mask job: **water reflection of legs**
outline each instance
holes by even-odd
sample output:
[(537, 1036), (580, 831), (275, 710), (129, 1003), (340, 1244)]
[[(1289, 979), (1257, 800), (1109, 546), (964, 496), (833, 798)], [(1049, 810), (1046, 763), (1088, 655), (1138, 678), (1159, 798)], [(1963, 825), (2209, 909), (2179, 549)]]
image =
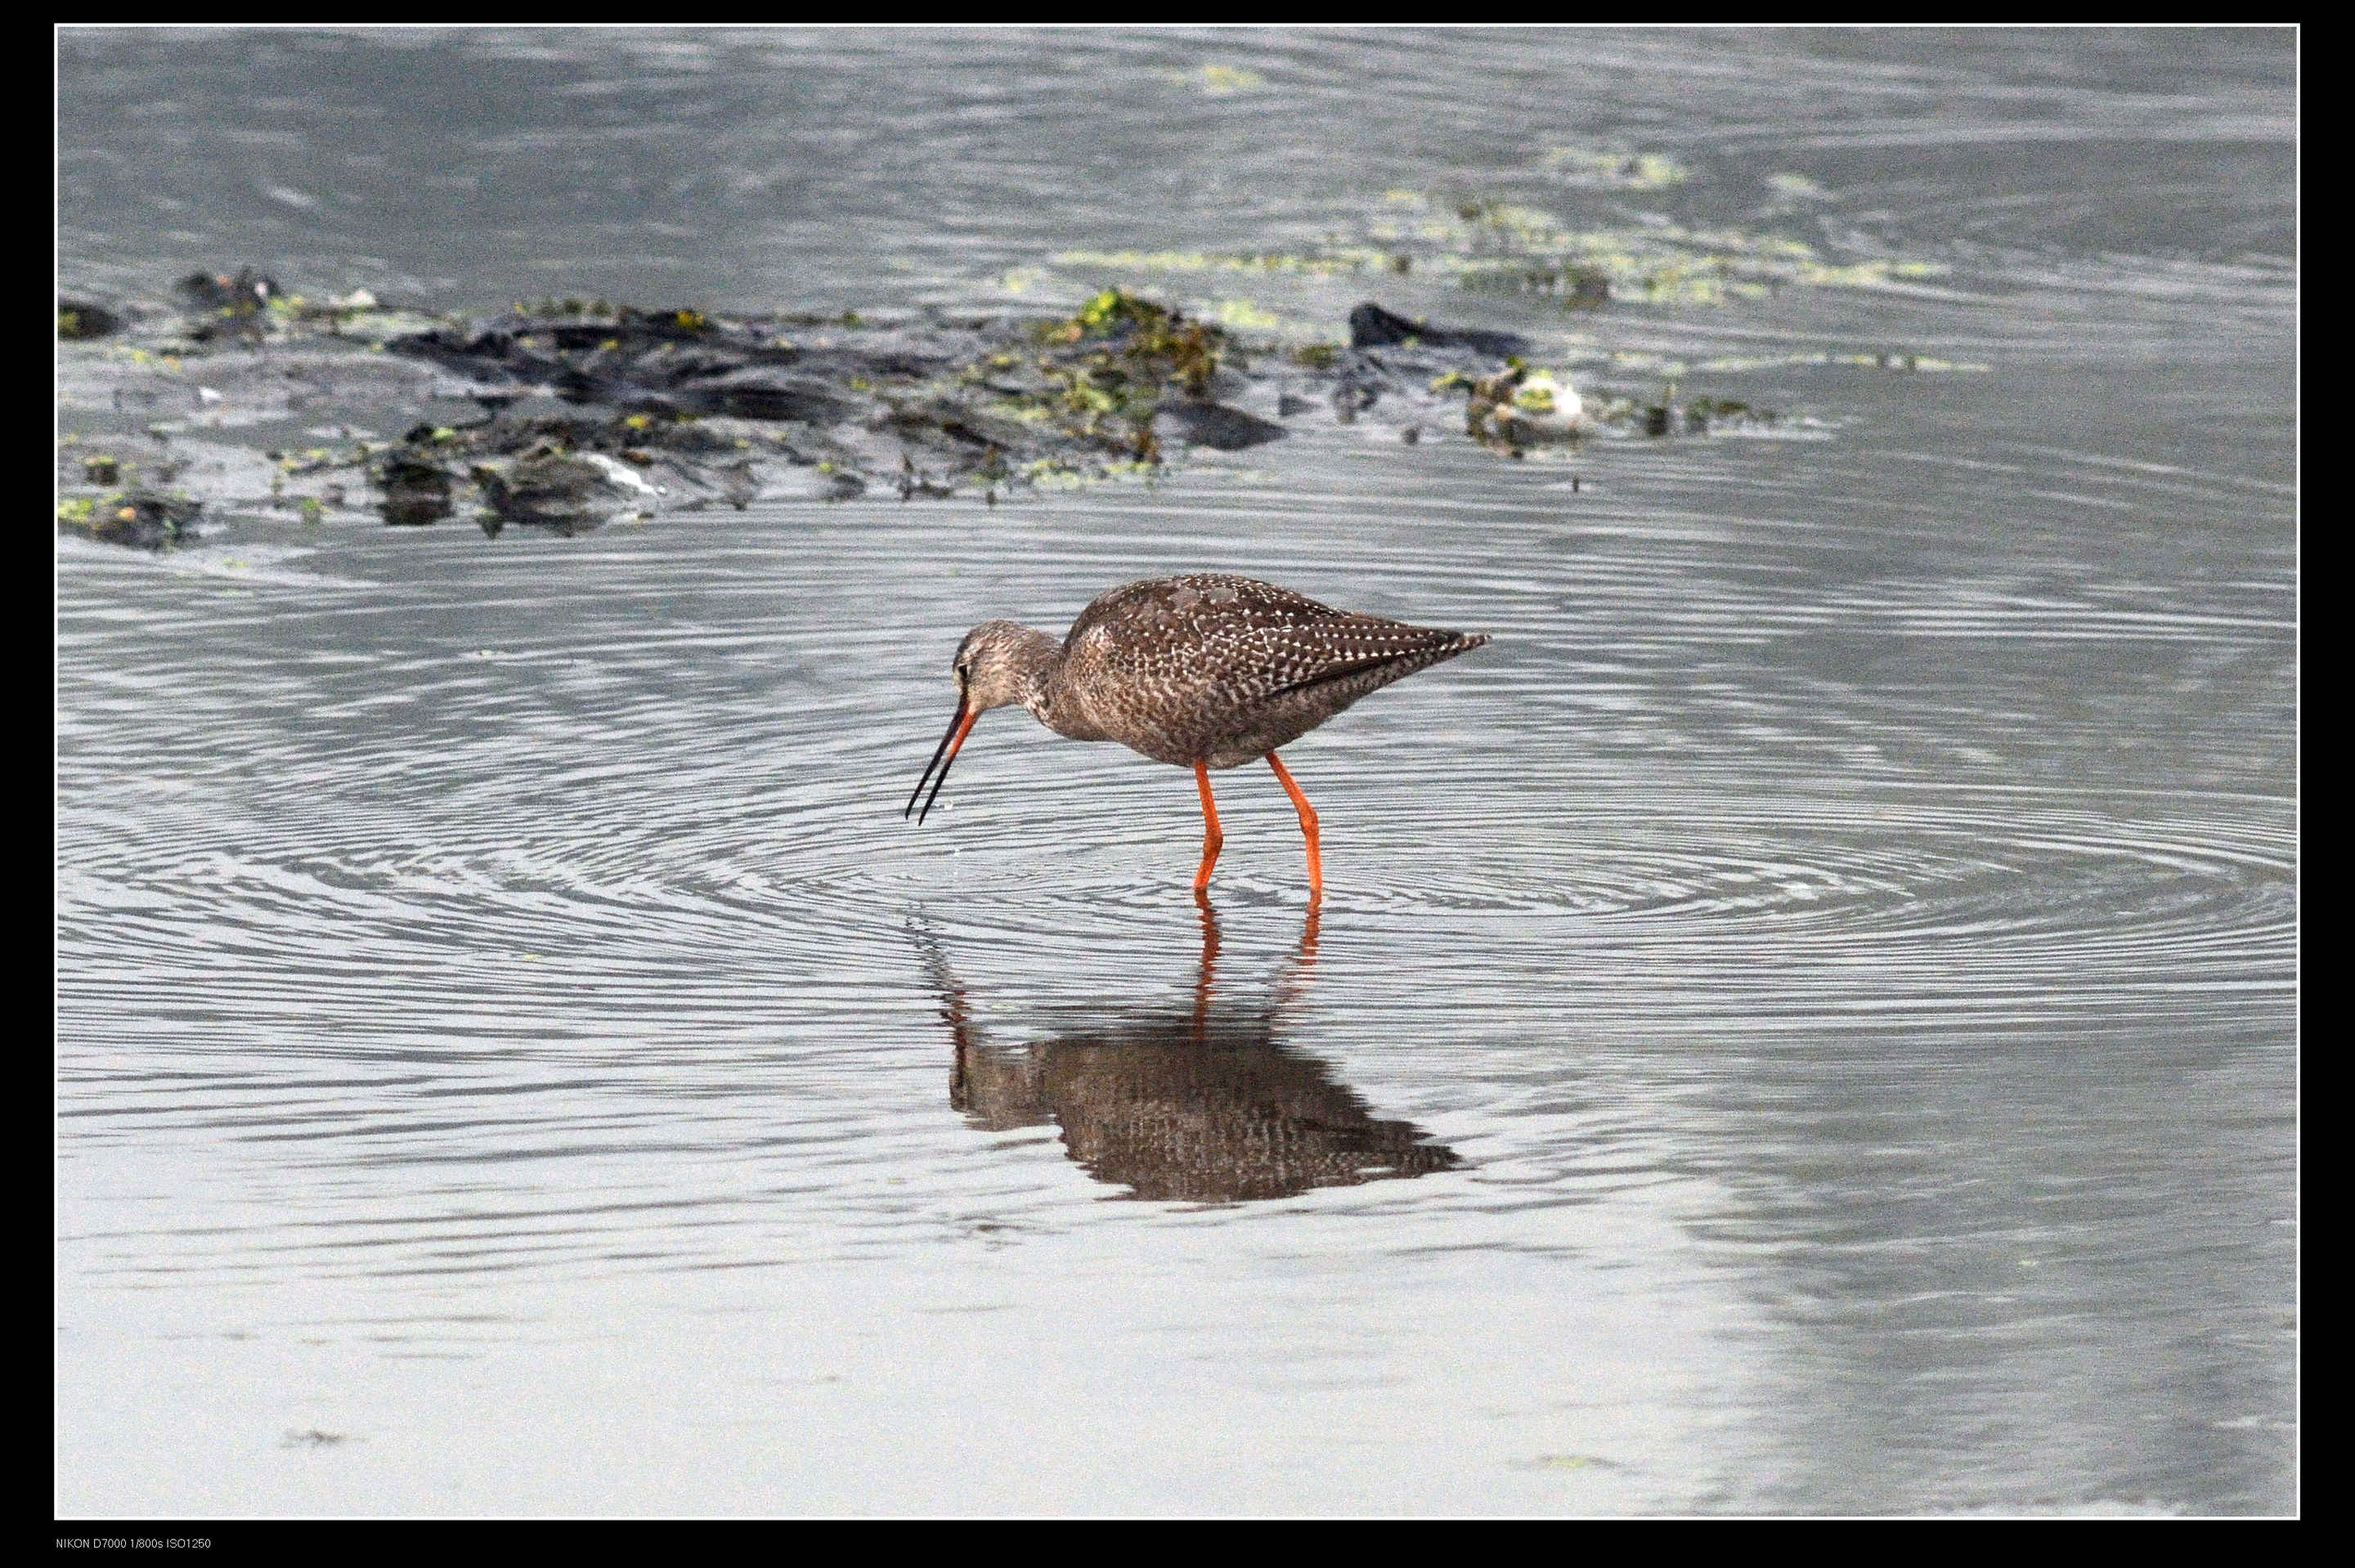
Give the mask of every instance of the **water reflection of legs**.
[[(1321, 900), (1313, 896), (1307, 906), (1298, 948), (1285, 978), (1273, 992), (1271, 1024), (1305, 994), (1306, 980), (1314, 968), (1320, 931)], [(1199, 890), (1195, 896), (1203, 941), (1195, 990), (1194, 1021), (1196, 1036), (1199, 1041), (1207, 1030), (1214, 988), (1214, 967), (1220, 952), (1221, 933), (1215, 911), (1206, 893)]]
[(1455, 1168), (1461, 1160), (1408, 1122), (1377, 1119), (1356, 1092), (1334, 1079), (1329, 1065), (1282, 1043), (1284, 1020), (1304, 996), (1318, 946), (1320, 910), (1312, 900), (1286, 973), (1258, 998), (1220, 996), (1214, 980), (1221, 946), (1220, 923), (1205, 895), (1196, 901), (1202, 942), (1189, 1006), (1183, 1012), (1114, 1008), (1049, 1022), (1047, 1037), (1018, 1047), (991, 1044), (936, 938), (917, 930), (954, 1053), (950, 1102), (976, 1127), (995, 1131), (1049, 1123), (1061, 1128), (1067, 1154), (1100, 1181), (1126, 1186), (1135, 1197), (1194, 1202), (1231, 1202), (1292, 1195), (1313, 1188), (1415, 1176)]
[(1194, 1028), (1197, 1040), (1200, 1040), (1207, 1027), (1213, 985), (1213, 970), (1220, 947), (1220, 928), (1214, 910), (1205, 890), (1198, 886), (1195, 895), (1202, 938), (1202, 949), (1195, 990)]

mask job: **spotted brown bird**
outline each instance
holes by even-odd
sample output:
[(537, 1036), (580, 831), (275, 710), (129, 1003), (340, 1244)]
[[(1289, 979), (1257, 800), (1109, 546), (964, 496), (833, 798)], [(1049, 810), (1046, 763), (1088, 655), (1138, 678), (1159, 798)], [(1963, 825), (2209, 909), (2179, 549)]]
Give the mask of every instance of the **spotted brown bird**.
[(1318, 816), (1275, 752), (1377, 689), (1488, 642), (1489, 638), (1337, 610), (1276, 586), (1238, 576), (1202, 574), (1136, 582), (1107, 592), (1087, 606), (1063, 640), (1005, 620), (985, 621), (964, 637), (953, 663), (960, 692), (956, 713), (903, 812), (925, 819), (977, 716), (991, 708), (1016, 705), (1063, 736), (1086, 741), (1115, 740), (1155, 760), (1194, 769), (1206, 822), (1204, 851), (1193, 888), (1204, 893), (1223, 842), (1208, 772), (1265, 758), (1297, 809), (1305, 838), (1312, 898), (1322, 895)]

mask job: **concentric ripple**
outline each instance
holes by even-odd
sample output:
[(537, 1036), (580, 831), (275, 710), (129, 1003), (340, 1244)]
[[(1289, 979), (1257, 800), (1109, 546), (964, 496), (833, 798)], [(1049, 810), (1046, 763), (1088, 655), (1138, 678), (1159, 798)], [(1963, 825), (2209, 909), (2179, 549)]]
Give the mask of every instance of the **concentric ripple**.
[[(191, 991), (240, 998), (232, 1036), (264, 1019), (423, 1036), (543, 1007), (553, 981), (610, 1028), (692, 1031), (727, 1014), (750, 976), (792, 977), (795, 1008), (854, 1012), (911, 987), (902, 928), (909, 907), (947, 908), (976, 942), (1020, 955), (1028, 983), (1159, 983), (1122, 966), (1181, 909), (1200, 833), (1188, 779), (1119, 749), (1060, 743), (1012, 710), (987, 716), (932, 821), (918, 828), (898, 808), (954, 694), (944, 665), (964, 622), (1007, 611), (1054, 626), (1103, 584), (1165, 565), (1103, 548), (1165, 503), (1113, 500), (991, 524), (1005, 554), (937, 569), (907, 569), (928, 544), (894, 513), (798, 514), (773, 536), (691, 524), (613, 543), (378, 541), (364, 552), (411, 586), (361, 594), (305, 580), (295, 559), (228, 599), (192, 603), (180, 579), (154, 581), (135, 616), (68, 602), (60, 927), (68, 1012), (99, 1038)], [(1497, 646), (1375, 698), (1295, 748), (1292, 763), (1325, 817), (1330, 925), (1430, 938), (1419, 969), (1366, 979), (1374, 991), (1492, 969), (1581, 981), (1588, 1027), (1611, 1027), (1597, 977), (1627, 985), (1625, 1027), (1692, 1008), (1785, 1025), (1893, 1010), (1917, 1021), (2137, 1007), (2192, 1010), (2286, 983), (2295, 920), (2293, 818), (2263, 792), (2154, 793), (2086, 763), (2139, 742), (2134, 700), (2077, 712), (2056, 783), (2051, 736), (2013, 719), (2046, 699), (2040, 638), (2147, 640), (2159, 609), (2128, 620), (2083, 612), (2133, 588), (1977, 588), (1966, 618), (1923, 626), (1918, 571), (1798, 599), (1744, 565), (1792, 548), (1787, 530), (1678, 526), (1675, 506), (1597, 504), (1590, 517), (1465, 513), (1454, 522), (1560, 561), (1579, 586), (1497, 573), (1401, 522), (1360, 536), (1372, 563), (1335, 585), (1266, 551), (1257, 513), (1193, 512), (1184, 561), (1234, 563), (1368, 609), (1497, 632)], [(1217, 775), (1230, 842), (1213, 892), (1237, 908), (1279, 908), (1305, 895), (1297, 829), (1272, 778), (1254, 767)], [(2275, 657), (2285, 634), (2260, 584), (2261, 612), (2186, 615), (2165, 629), (2178, 670)], [(1858, 541), (1822, 524), (1806, 547), (1833, 559)], [(1651, 481), (1671, 491), (1700, 477), (1669, 465)]]

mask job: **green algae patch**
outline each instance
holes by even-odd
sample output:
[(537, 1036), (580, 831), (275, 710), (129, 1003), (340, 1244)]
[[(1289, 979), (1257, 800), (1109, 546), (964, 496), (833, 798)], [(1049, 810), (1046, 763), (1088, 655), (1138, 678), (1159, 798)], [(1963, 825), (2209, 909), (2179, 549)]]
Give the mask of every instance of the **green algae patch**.
[(1165, 79), (1177, 85), (1195, 88), (1206, 95), (1217, 97), (1231, 96), (1257, 90), (1268, 85), (1265, 77), (1254, 69), (1215, 64), (1205, 64), (1191, 71), (1175, 70), (1165, 73)]
[(1348, 276), (1388, 264), (1387, 253), (1369, 249), (1354, 253), (1317, 256), (1289, 252), (1224, 254), (1200, 251), (1071, 250), (1057, 252), (1049, 259), (1054, 266), (1068, 269), (1115, 270), (1164, 274), (1197, 272), (1254, 273), (1275, 276), (1295, 275), (1327, 278)]
[(1282, 333), (1288, 325), (1285, 318), (1247, 299), (1220, 299), (1211, 302), (1211, 309), (1221, 327), (1237, 332)]
[(1585, 147), (1559, 147), (1548, 150), (1541, 160), (1541, 167), (1563, 183), (1595, 189), (1625, 191), (1659, 191), (1684, 184), (1691, 178), (1690, 171), (1672, 159), (1661, 155)]
[(1947, 269), (1933, 263), (1896, 260), (1874, 260), (1845, 266), (1828, 265), (1809, 260), (1800, 265), (1797, 281), (1813, 286), (1866, 289), (1886, 288), (1899, 281), (1913, 281), (1945, 275)]
[[(1728, 227), (1689, 227), (1655, 214), (1631, 224), (1578, 225), (1536, 205), (1393, 188), (1384, 193), (1356, 229), (1303, 249), (1246, 252), (1065, 250), (1049, 258), (1052, 268), (1174, 278), (1189, 275), (1243, 276), (1277, 282), (1405, 275), (1439, 279), (1471, 291), (1550, 301), (1566, 312), (1592, 312), (1616, 299), (1661, 307), (1716, 308), (1768, 298), (1783, 288), (1900, 289), (1946, 274), (1939, 263), (1902, 258), (1838, 261), (1793, 236)], [(1689, 177), (1679, 165), (1639, 154), (1592, 153), (1567, 159), (1556, 170), (1587, 171), (1587, 185), (1614, 179), (1614, 189), (1665, 189)], [(1035, 268), (1022, 275), (1026, 290), (1043, 285)]]

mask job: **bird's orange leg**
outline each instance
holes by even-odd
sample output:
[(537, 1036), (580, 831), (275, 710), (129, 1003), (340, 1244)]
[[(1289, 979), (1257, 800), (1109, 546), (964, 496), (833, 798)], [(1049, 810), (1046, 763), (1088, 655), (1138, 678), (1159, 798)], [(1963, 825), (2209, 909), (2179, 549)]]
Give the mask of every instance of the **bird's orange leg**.
[(1266, 759), (1289, 795), (1298, 812), (1305, 842), (1310, 890), (1312, 904), (1321, 898), (1322, 885), (1319, 828), (1317, 816), (1306, 798), (1274, 752), (1270, 752)]
[(1222, 848), (1223, 835), (1215, 808), (1207, 766), (1198, 761), (1195, 768), (1206, 824), (1206, 832), (1203, 855), (1194, 885), (1194, 890), (1199, 895), (1206, 893), (1213, 867)]

